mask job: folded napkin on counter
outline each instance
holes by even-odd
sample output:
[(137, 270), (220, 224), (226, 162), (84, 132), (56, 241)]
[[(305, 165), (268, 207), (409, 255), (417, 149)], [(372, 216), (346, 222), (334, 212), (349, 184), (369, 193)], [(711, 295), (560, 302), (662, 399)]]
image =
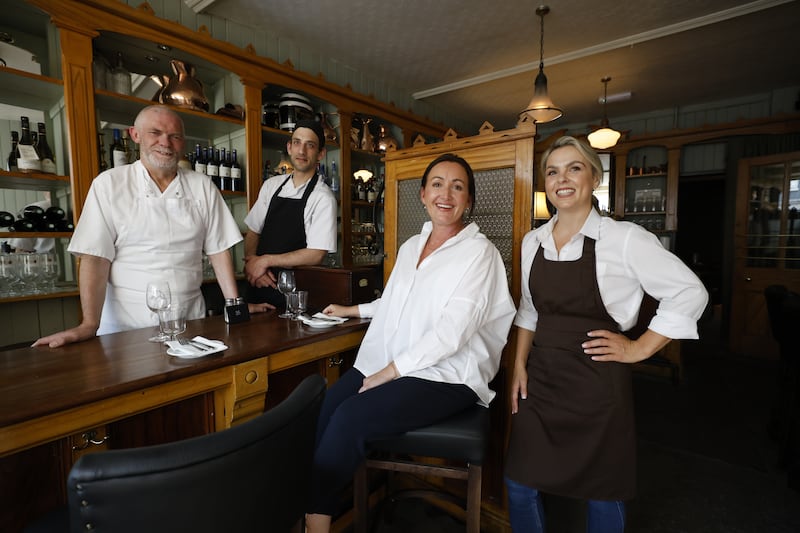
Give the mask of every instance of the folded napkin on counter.
[(323, 314), (325, 313), (320, 312), (314, 314), (311, 318), (314, 319), (333, 321), (340, 323), (343, 323), (349, 319), (345, 317), (339, 317)]
[(316, 328), (324, 328), (338, 325), (348, 320), (348, 318), (344, 318), (326, 315), (320, 312), (310, 316), (303, 314), (298, 317), (305, 325)]
[(228, 348), (223, 342), (216, 340), (210, 340), (200, 336), (196, 336), (190, 340), (190, 343), (182, 344), (178, 340), (165, 342), (168, 346), (167, 353), (169, 355), (182, 358), (195, 358), (202, 357), (223, 351)]

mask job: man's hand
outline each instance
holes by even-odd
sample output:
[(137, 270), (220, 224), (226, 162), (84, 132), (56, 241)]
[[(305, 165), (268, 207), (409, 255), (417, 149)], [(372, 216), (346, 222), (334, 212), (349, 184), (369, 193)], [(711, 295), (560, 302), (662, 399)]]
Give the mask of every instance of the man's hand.
[(253, 286), (258, 287), (271, 287), (276, 288), (276, 284), (277, 280), (275, 275), (270, 268), (269, 260), (268, 256), (254, 256), (245, 256), (244, 272), (248, 282)]
[(84, 324), (80, 324), (79, 326), (43, 337), (33, 343), (31, 347), (46, 346), (52, 348), (56, 348), (68, 344), (87, 340), (96, 336), (97, 326), (93, 326)]
[(248, 303), (248, 307), (250, 314), (261, 313), (266, 312), (270, 310), (274, 310), (275, 308), (274, 306), (268, 303)]

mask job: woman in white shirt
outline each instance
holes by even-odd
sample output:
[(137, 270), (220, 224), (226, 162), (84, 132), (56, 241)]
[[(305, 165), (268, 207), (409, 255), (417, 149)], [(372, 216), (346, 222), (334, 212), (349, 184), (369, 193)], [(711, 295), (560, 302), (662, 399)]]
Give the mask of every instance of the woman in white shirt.
[(372, 321), (359, 350), (354, 367), (328, 390), (318, 426), (312, 494), (306, 525), (309, 532), (328, 531), (340, 491), (347, 483), (364, 457), (364, 442), (374, 435), (398, 434), (434, 423), (476, 403), (487, 406), (494, 394), (487, 386), (496, 373), (514, 314), (514, 304), (509, 293), (505, 268), (499, 253), (474, 223), (464, 222), (464, 216), (474, 205), (475, 189), (473, 171), (465, 160), (452, 154), (445, 154), (432, 161), (422, 177), (420, 199), (431, 220), (425, 223), (421, 232), (402, 245), (382, 298), (371, 303), (348, 307), (329, 305), (323, 312), (335, 316), (372, 317)]
[[(514, 322), (518, 329), (516, 356), (511, 390), (512, 428), (505, 471), (511, 524), (514, 533), (544, 532), (544, 518), (539, 491), (588, 501), (587, 532), (623, 532), (625, 522), (625, 501), (634, 495), (636, 443), (629, 364), (649, 358), (674, 338), (697, 339), (697, 322), (709, 298), (700, 280), (678, 258), (663, 248), (657, 237), (637, 225), (601, 216), (592, 206), (593, 191), (599, 184), (603, 167), (595, 151), (573, 137), (561, 137), (541, 155), (547, 197), (558, 213), (545, 225), (525, 235), (522, 250), (522, 299)], [(636, 323), (644, 291), (659, 301), (657, 313), (641, 336), (633, 339), (621, 334)]]

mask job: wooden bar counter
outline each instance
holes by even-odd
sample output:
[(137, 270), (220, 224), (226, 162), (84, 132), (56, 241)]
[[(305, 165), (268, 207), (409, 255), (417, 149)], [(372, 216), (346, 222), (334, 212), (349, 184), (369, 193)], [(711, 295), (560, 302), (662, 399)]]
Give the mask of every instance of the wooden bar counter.
[[(254, 316), (247, 323), (228, 325), (220, 315), (188, 322), (183, 339), (199, 335), (224, 342), (229, 348), (222, 352), (197, 359), (183, 359), (167, 355), (165, 345), (147, 341), (155, 332), (155, 327), (112, 334), (58, 348), (22, 348), (0, 351), (0, 469), (3, 473), (0, 491), (6, 495), (11, 490), (24, 501), (26, 491), (12, 481), (30, 477), (31, 463), (51, 461), (52, 481), (64, 479), (73, 461), (87, 450), (131, 446), (131, 438), (125, 439), (125, 431), (110, 435), (108, 442), (104, 442), (110, 424), (118, 424), (156, 410), (186, 403), (177, 418), (190, 420), (189, 436), (221, 430), (263, 413), (271, 378), (275, 380), (278, 374), (321, 372), (333, 382), (337, 377), (341, 355), (358, 347), (368, 325), (368, 320), (353, 319), (330, 328), (314, 329), (299, 322), (278, 318), (275, 311)], [(61, 501), (60, 487), (54, 487), (51, 495), (24, 511), (6, 499), (0, 511), (0, 521), (10, 518), (9, 514), (34, 516)], [(39, 494), (51, 488), (36, 482), (30, 491)], [(153, 444), (145, 437), (137, 438), (134, 445)], [(134, 434), (148, 433), (151, 428), (139, 426)]]

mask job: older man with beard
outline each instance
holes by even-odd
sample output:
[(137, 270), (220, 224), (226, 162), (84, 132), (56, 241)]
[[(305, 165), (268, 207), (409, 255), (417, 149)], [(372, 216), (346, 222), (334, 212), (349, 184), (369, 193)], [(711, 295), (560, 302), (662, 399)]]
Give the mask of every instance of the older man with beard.
[[(118, 166), (101, 173), (93, 181), (68, 250), (80, 258), (79, 283), (83, 319), (78, 326), (37, 340), (34, 344), (55, 347), (84, 340), (103, 334), (155, 325), (157, 320), (145, 304), (145, 289), (150, 280), (161, 279), (169, 282), (173, 299), (187, 306), (187, 319), (202, 318), (205, 314), (205, 305), (200, 289), (202, 281), (202, 253), (207, 254), (225, 298), (236, 298), (238, 294), (230, 248), (242, 240), (242, 234), (217, 189), (206, 176), (177, 166), (185, 147), (184, 126), (180, 117), (167, 107), (155, 105), (144, 108), (138, 115), (130, 132), (131, 139), (140, 146), (140, 160), (128, 165)], [(267, 305), (251, 305), (252, 312), (267, 310)]]

